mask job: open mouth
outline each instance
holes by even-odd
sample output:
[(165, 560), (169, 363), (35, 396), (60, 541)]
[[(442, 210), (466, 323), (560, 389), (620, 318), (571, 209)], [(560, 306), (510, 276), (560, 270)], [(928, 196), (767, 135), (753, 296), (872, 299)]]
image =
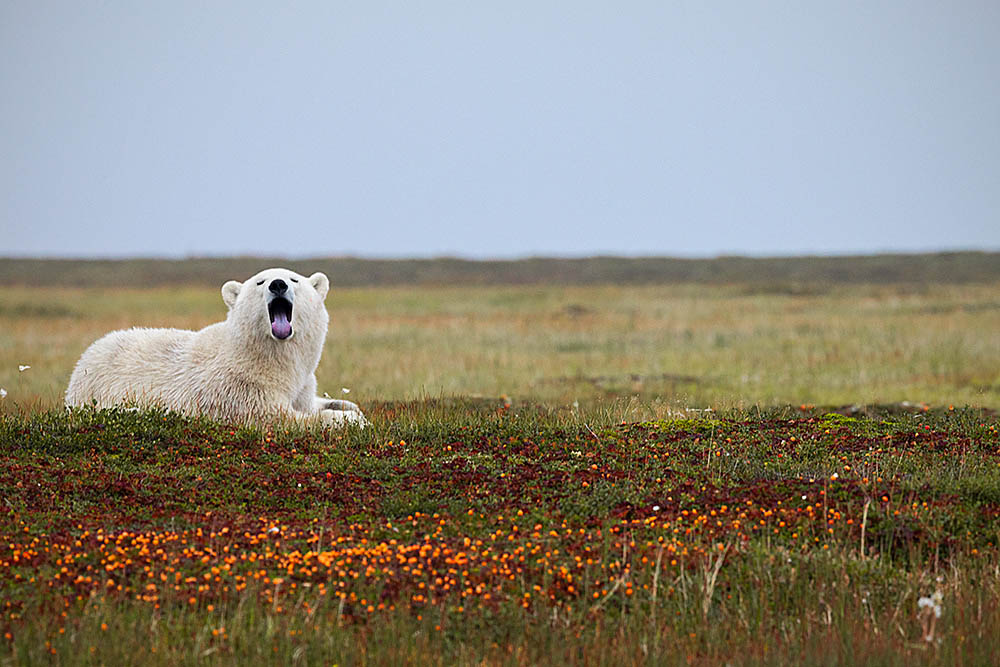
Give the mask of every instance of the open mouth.
[(277, 297), (268, 302), (268, 311), (270, 319), (272, 335), (277, 339), (282, 340), (286, 339), (292, 335), (292, 328), (291, 324), (292, 314), (292, 303), (283, 297)]

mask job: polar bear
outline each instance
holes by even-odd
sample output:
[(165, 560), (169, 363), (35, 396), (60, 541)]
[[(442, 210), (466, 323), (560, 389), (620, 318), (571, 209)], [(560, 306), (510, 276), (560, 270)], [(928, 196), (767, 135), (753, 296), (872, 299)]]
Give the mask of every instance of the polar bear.
[(324, 303), (330, 285), (326, 275), (318, 272), (307, 278), (287, 269), (273, 268), (259, 272), (245, 282), (227, 281), (220, 290), (229, 312), (225, 320), (197, 331), (141, 328), (113, 331), (93, 343), (81, 356), (71, 376), (65, 396), (67, 406), (159, 406), (191, 415), (206, 415), (221, 420), (260, 421), (284, 416), (302, 420), (318, 420), (329, 425), (368, 424), (356, 403), (317, 397), (315, 373), (327, 333), (329, 318)]

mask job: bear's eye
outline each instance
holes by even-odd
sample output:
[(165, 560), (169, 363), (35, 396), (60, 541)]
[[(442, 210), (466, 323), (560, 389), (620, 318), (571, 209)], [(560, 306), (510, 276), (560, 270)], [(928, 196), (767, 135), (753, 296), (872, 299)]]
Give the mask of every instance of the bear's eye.
[(298, 280), (294, 278), (290, 278), (291, 282), (297, 283), (299, 282)]
[(263, 285), (265, 281), (263, 280), (256, 282), (257, 287)]

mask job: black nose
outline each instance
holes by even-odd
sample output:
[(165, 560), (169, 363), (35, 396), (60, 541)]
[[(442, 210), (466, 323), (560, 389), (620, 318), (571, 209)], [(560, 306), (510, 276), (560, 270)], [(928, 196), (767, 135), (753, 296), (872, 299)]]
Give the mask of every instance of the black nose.
[(281, 279), (275, 279), (270, 283), (269, 288), (270, 291), (276, 294), (281, 294), (287, 291), (288, 287), (287, 283)]

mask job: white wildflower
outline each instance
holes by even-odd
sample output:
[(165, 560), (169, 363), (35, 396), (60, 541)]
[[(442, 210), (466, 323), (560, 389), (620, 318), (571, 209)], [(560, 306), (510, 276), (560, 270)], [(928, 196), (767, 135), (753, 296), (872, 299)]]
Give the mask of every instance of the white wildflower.
[(942, 608), (943, 594), (939, 588), (930, 596), (923, 596), (918, 599), (918, 615), (922, 628), (923, 639), (927, 642), (935, 642), (935, 631), (936, 621), (942, 616)]
[(342, 393), (346, 394), (350, 393), (351, 390), (349, 388), (343, 387), (341, 388)]
[(276, 527), (270, 527), (267, 532), (270, 534), (274, 534), (280, 532), (280, 529)]
[(658, 505), (654, 505), (652, 509), (653, 509), (654, 512), (656, 512), (660, 511), (661, 507)]
[(19, 372), (23, 372), (31, 368), (31, 366), (29, 365), (20, 365), (18, 366)]
[(936, 618), (940, 618), (942, 614), (942, 608), (941, 604), (943, 599), (943, 595), (940, 591), (936, 591), (931, 597), (924, 596), (918, 599), (918, 609), (922, 609), (926, 608), (932, 610)]
[(0, 389), (0, 399), (4, 398), (7, 396), (7, 392), (5, 389), (1, 388)]

